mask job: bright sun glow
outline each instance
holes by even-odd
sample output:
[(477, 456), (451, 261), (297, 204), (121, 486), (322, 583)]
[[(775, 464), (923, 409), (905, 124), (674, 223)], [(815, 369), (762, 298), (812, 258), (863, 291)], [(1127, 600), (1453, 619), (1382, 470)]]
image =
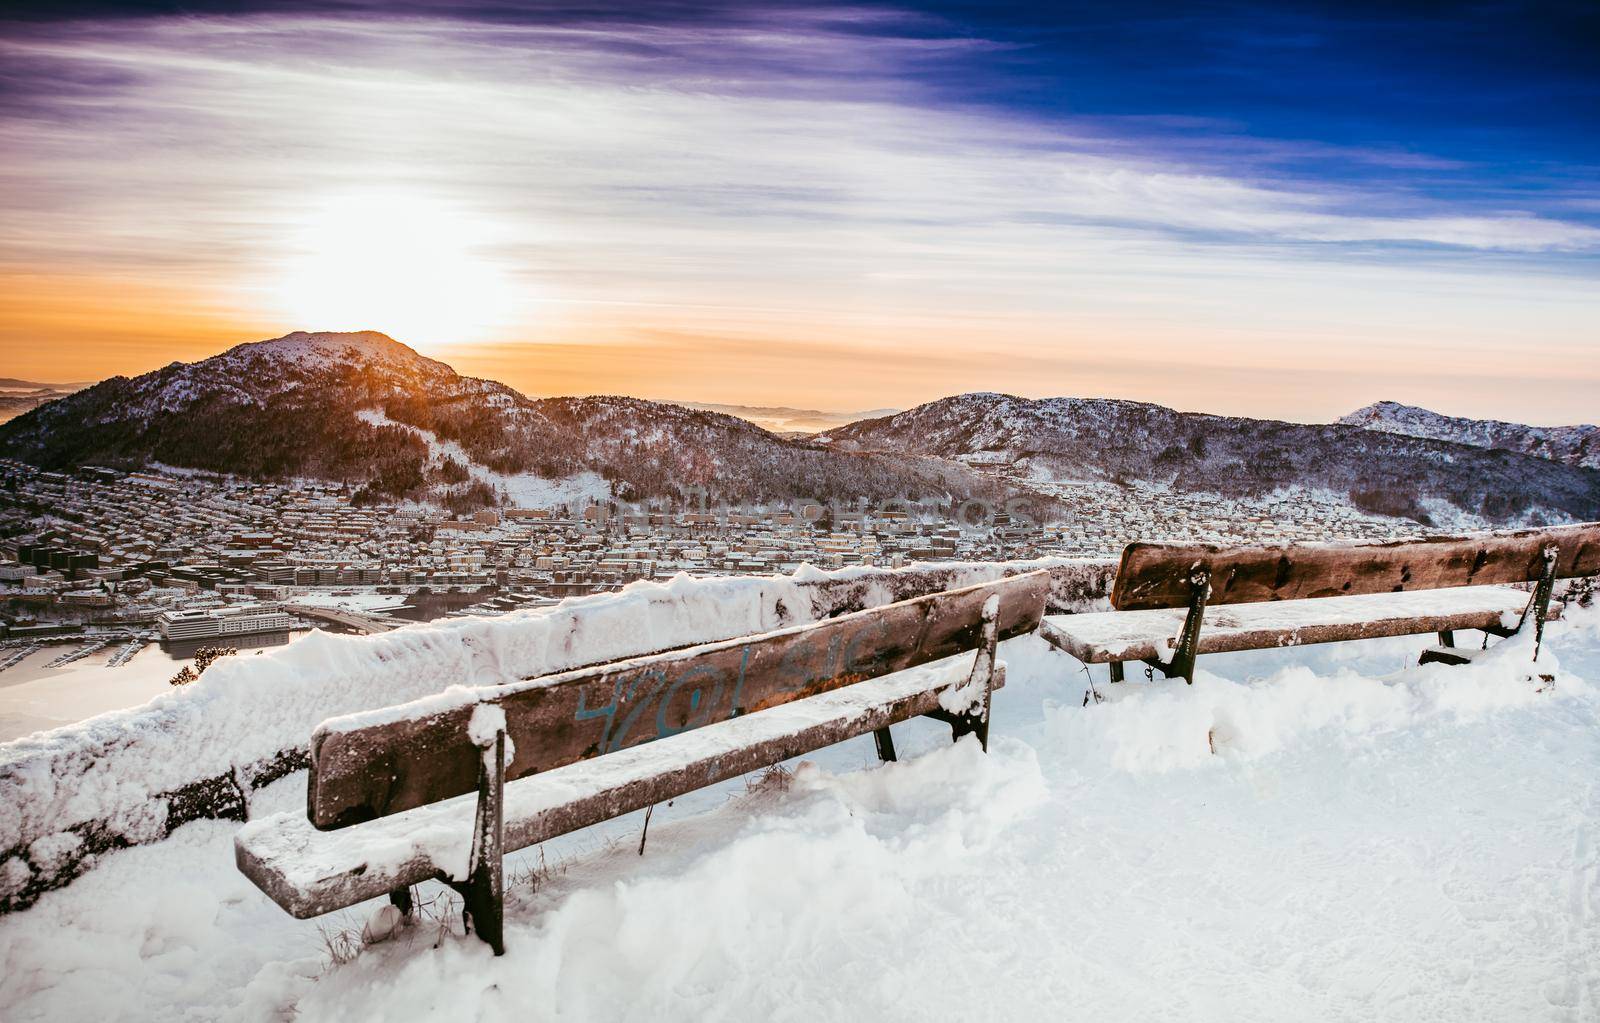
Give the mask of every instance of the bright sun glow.
[(485, 340), (492, 331), (511, 322), (526, 299), (507, 273), (484, 256), (484, 249), (494, 241), (490, 225), (432, 199), (402, 193), (370, 192), (335, 197), (314, 208), (304, 228), (293, 238), (280, 300), (296, 325), (309, 330), (377, 329), (411, 345), (425, 347)]

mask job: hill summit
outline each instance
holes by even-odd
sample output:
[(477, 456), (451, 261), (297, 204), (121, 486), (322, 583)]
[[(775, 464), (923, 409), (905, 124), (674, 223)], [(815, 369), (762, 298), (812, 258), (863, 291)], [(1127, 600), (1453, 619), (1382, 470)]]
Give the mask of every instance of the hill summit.
[(1541, 427), (1502, 421), (1448, 416), (1425, 409), (1392, 401), (1380, 401), (1342, 417), (1340, 423), (1382, 432), (1447, 441), (1475, 447), (1514, 451), (1576, 466), (1600, 470), (1600, 426), (1588, 425)]

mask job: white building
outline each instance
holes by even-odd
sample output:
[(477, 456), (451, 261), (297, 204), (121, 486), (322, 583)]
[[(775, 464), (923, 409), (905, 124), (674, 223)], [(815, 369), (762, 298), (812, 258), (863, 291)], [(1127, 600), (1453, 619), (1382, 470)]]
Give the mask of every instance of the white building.
[(285, 631), (293, 627), (296, 621), (290, 614), (269, 605), (243, 605), (226, 608), (174, 611), (161, 614), (157, 620), (163, 638), (169, 640), (186, 640)]

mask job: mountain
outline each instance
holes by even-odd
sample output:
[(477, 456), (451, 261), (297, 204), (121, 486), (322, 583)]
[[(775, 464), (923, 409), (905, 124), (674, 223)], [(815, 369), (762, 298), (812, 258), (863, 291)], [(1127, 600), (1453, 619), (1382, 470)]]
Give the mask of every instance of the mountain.
[(1342, 425), (1314, 426), (1179, 412), (1152, 404), (1106, 399), (1055, 398), (1034, 400), (982, 392), (941, 399), (892, 416), (852, 424), (823, 433), (818, 440), (844, 450), (904, 453), (947, 458), (1016, 477), (1044, 481), (1135, 481), (1236, 496), (1261, 494), (1294, 484), (1342, 493), (1363, 510), (1433, 521), (1452, 509), (1496, 523), (1539, 517), (1589, 519), (1600, 517), (1600, 472), (1503, 450), (1490, 450)]
[(1600, 426), (1584, 425), (1557, 427), (1538, 427), (1495, 420), (1483, 420), (1449, 416), (1391, 401), (1380, 401), (1340, 418), (1339, 423), (1376, 431), (1447, 441), (1477, 447), (1514, 451), (1576, 466), (1600, 470)]
[(1063, 398), (1030, 400), (999, 394), (960, 395), (799, 439), (780, 437), (734, 415), (633, 398), (609, 396), (533, 399), (497, 382), (466, 377), (380, 333), (300, 333), (243, 345), (196, 363), (175, 363), (135, 378), (117, 377), (45, 404), (0, 425), (0, 454), (59, 470), (92, 463), (134, 468), (154, 462), (266, 479), (299, 476), (346, 481), (371, 498), (433, 499), (459, 511), (500, 502), (547, 507), (612, 496), (627, 500), (704, 495), (709, 501), (1000, 498), (1047, 484), (1079, 480), (1132, 482), (1242, 496), (1298, 485), (1340, 493), (1365, 510), (1428, 521), (1461, 512), (1493, 522), (1600, 517), (1600, 471), (1525, 454), (1342, 424), (1313, 426), (1185, 413), (1137, 402)]
[(46, 383), (9, 378), (0, 378), (0, 422), (6, 421), (45, 403), (67, 395), (88, 385), (80, 383), (64, 384)]
[(888, 408), (856, 412), (838, 412), (777, 406), (756, 406), (686, 402), (681, 404), (689, 408), (723, 413), (747, 420), (773, 433), (786, 434), (809, 434), (823, 431), (865, 419), (882, 417), (894, 414), (901, 410)]
[(736, 417), (625, 397), (531, 399), (498, 382), (465, 377), (381, 333), (300, 333), (243, 345), (196, 363), (175, 363), (135, 378), (114, 377), (0, 425), (0, 453), (52, 469), (94, 464), (130, 467), (156, 462), (260, 478), (302, 476), (351, 482), (373, 497), (434, 497), (459, 510), (507, 499), (528, 504), (574, 503), (586, 497), (615, 496), (628, 500), (706, 492), (710, 500), (832, 499), (994, 495), (996, 483), (960, 465), (919, 457), (849, 453), (778, 437)]

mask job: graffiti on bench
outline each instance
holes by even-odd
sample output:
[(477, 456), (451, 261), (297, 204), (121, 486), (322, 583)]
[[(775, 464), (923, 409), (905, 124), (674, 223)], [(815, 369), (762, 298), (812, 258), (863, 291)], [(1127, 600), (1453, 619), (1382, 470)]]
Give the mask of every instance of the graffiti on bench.
[[(484, 690), (480, 698), (504, 709), (512, 751), (505, 776), (515, 779), (642, 744), (947, 657), (976, 647), (986, 600), (999, 597), (999, 636), (1006, 639), (1035, 629), (1049, 588), (1049, 574), (1039, 572), (928, 596), (778, 632), (578, 670)], [(464, 701), (447, 709), (407, 716), (395, 708), (328, 722), (313, 737), (308, 816), (320, 828), (338, 828), (471, 791), (476, 787), (478, 753), (465, 734), (475, 703)]]

